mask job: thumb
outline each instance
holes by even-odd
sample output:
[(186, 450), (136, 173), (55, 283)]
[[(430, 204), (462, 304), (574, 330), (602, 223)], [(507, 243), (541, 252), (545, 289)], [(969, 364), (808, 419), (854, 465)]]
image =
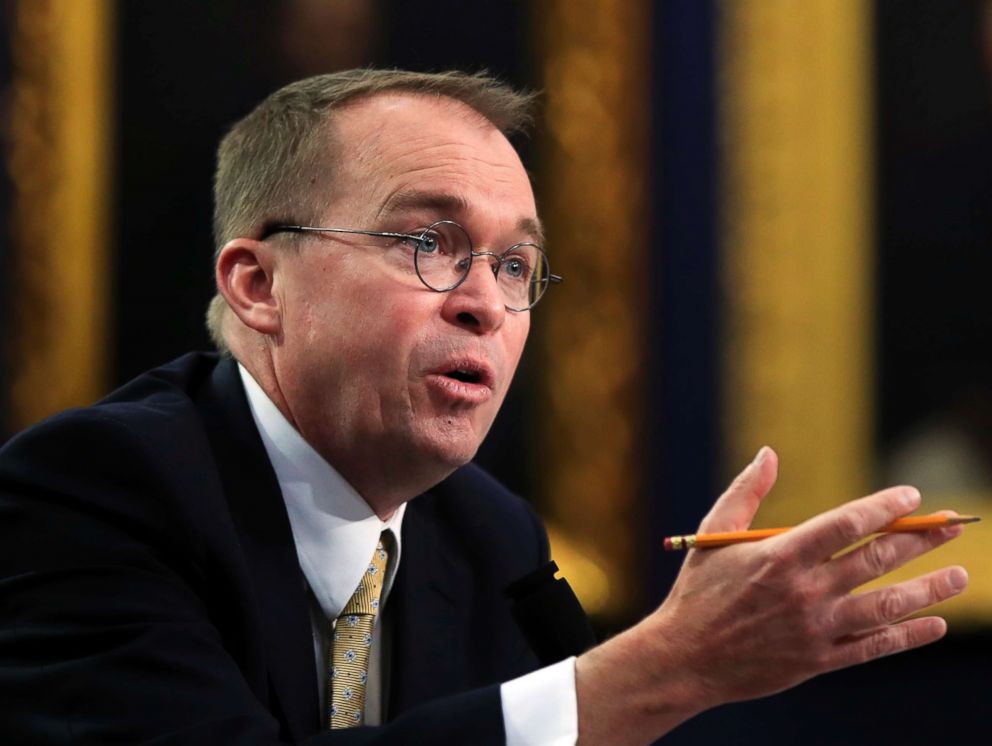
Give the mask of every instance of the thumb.
[(699, 527), (699, 533), (709, 533), (745, 530), (749, 527), (763, 498), (767, 495), (776, 481), (778, 469), (778, 457), (774, 450), (766, 446), (760, 449), (754, 460), (740, 473), (729, 487), (718, 499)]

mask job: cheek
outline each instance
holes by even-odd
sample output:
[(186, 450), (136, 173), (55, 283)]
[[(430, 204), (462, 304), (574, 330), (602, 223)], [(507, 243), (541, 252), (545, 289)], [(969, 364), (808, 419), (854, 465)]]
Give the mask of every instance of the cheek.
[(512, 321), (516, 322), (508, 329), (505, 349), (506, 359), (510, 367), (510, 372), (514, 373), (522, 355), (529, 332), (530, 320), (529, 314), (526, 315), (519, 315)]
[(341, 344), (340, 354), (346, 358), (356, 371), (365, 371), (373, 378), (390, 379), (399, 376), (406, 377), (420, 340), (428, 326), (428, 321), (415, 305), (406, 300), (383, 293), (377, 295), (371, 294), (342, 308), (340, 317), (328, 323), (339, 323), (341, 328), (336, 336)]

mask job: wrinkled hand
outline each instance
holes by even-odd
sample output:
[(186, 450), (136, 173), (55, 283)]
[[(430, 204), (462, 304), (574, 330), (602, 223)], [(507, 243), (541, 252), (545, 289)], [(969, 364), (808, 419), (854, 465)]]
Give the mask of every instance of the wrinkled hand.
[[(790, 687), (815, 675), (930, 643), (944, 636), (946, 624), (939, 616), (904, 620), (909, 615), (959, 593), (968, 581), (963, 568), (948, 568), (880, 590), (852, 596), (851, 591), (961, 534), (961, 525), (927, 532), (882, 535), (840, 557), (835, 555), (919, 507), (920, 493), (912, 487), (894, 487), (821, 514), (783, 535), (755, 543), (734, 545), (720, 550), (691, 551), (671, 593), (657, 613), (678, 628), (677, 640), (689, 671), (697, 677), (705, 695), (721, 702), (757, 697)], [(726, 491), (700, 525), (699, 533), (747, 530), (761, 500), (773, 486), (777, 473), (777, 456), (767, 447)]]
[[(576, 666), (580, 713), (580, 741), (591, 743), (609, 727), (616, 736), (609, 743), (648, 743), (690, 716), (723, 703), (767, 695), (795, 685), (818, 674), (934, 642), (946, 633), (946, 623), (940, 617), (905, 618), (913, 613), (960, 593), (968, 582), (964, 568), (950, 567), (879, 590), (853, 595), (852, 591), (961, 534), (961, 525), (925, 532), (882, 535), (845, 554), (837, 554), (919, 507), (920, 493), (912, 487), (894, 487), (846, 504), (811, 519), (785, 534), (758, 542), (690, 551), (668, 598), (660, 608), (636, 626), (579, 659)], [(746, 530), (777, 476), (777, 455), (765, 447), (716, 503), (699, 527), (700, 533)], [(609, 686), (638, 691), (632, 706), (645, 718), (637, 727), (625, 728), (601, 712), (582, 715), (583, 701), (591, 703), (606, 690), (588, 675), (605, 676)], [(626, 657), (628, 669), (614, 679), (606, 670)]]

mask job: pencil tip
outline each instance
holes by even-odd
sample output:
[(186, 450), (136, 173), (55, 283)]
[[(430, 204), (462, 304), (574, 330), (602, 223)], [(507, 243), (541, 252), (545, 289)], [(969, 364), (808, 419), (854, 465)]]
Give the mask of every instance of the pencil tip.
[(972, 523), (981, 521), (981, 517), (977, 516), (955, 516), (950, 519), (949, 523), (953, 524), (961, 524)]

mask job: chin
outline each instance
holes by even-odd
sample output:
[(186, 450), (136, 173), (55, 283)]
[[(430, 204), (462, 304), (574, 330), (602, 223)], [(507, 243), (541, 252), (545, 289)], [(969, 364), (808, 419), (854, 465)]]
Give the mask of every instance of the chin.
[(435, 462), (449, 473), (471, 461), (477, 452), (484, 435), (464, 422), (452, 421), (448, 418), (442, 418), (441, 422), (435, 423), (421, 436), (418, 450), (430, 460)]

